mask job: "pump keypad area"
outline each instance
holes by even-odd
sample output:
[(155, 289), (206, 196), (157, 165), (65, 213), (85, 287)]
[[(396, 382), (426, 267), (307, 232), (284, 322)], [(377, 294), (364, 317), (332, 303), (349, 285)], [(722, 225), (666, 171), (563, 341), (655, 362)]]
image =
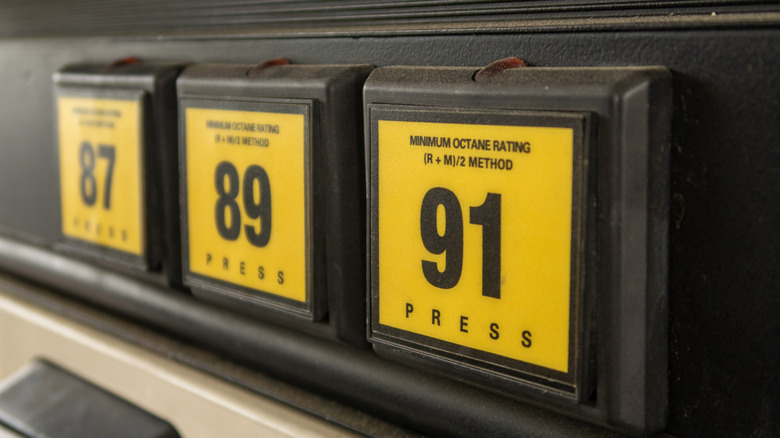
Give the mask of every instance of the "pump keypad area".
[(665, 231), (668, 220), (668, 154), (671, 85), (669, 71), (662, 67), (573, 69), (512, 66), (475, 78), (475, 67), (377, 67), (370, 65), (295, 65), (282, 58), (259, 64), (200, 64), (152, 69), (139, 66), (70, 67), (55, 75), (62, 234), (59, 249), (152, 281), (161, 274), (173, 288), (211, 306), (353, 348), (470, 385), (495, 396), (530, 402), (627, 431), (653, 431), (663, 427), (666, 369)]

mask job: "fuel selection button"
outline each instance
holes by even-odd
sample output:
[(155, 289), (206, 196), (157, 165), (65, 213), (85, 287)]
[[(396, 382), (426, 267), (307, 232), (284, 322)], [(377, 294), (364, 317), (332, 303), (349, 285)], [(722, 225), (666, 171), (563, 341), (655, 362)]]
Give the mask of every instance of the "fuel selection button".
[(421, 66), (388, 66), (374, 69), (364, 86), (364, 118), (368, 206), (368, 338), (377, 354), (475, 387), (624, 430), (662, 431), (667, 397), (667, 308), (669, 155), (672, 83), (670, 70), (662, 66), (602, 67), (530, 67), (520, 58), (507, 58), (479, 67)]
[(486, 367), (524, 374), (535, 374), (569, 385), (575, 382), (576, 308), (580, 287), (578, 274), (582, 235), (585, 166), (584, 115), (575, 113), (491, 112), (442, 108), (417, 108), (377, 105), (370, 108), (370, 122), (375, 131), (372, 141), (372, 231), (375, 235), (372, 253), (373, 318), (372, 334), (379, 339), (395, 340), (432, 351), (442, 351)]
[(177, 174), (178, 150), (176, 138), (175, 79), (184, 66), (172, 63), (148, 63), (133, 57), (110, 63), (91, 63), (67, 65), (53, 76), (56, 120), (56, 150), (59, 166), (60, 226), (62, 238), (56, 245), (59, 250), (149, 281), (180, 288), (182, 284), (180, 258), (178, 184)]
[(363, 83), (374, 67), (369, 65), (297, 65), (281, 57), (253, 65), (229, 64), (193, 64), (178, 78), (182, 222), (182, 257), (184, 283), (201, 299), (311, 334), (365, 348), (365, 232), (363, 153), (360, 100)]

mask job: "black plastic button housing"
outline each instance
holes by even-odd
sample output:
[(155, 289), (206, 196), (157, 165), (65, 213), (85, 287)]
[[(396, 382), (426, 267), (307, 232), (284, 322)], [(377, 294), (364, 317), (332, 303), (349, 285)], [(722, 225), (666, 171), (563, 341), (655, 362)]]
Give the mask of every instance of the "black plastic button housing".
[[(452, 67), (385, 67), (376, 69), (366, 82), (364, 93), (369, 216), (369, 339), (379, 354), (489, 390), (632, 433), (650, 433), (662, 430), (666, 423), (667, 374), (667, 292), (669, 192), (669, 150), (671, 107), (671, 74), (665, 67), (585, 68), (514, 67), (474, 81), (478, 68)], [(380, 134), (386, 143), (393, 133), (381, 133), (380, 123), (401, 121), (428, 126), (470, 126), (569, 127), (574, 130), (574, 176), (572, 214), (572, 280), (570, 294), (570, 364), (567, 373), (553, 372), (544, 367), (507, 358), (464, 344), (383, 322), (380, 318), (380, 249), (389, 237), (380, 232), (380, 157), (410, 153), (431, 154), (430, 169), (438, 166), (434, 158), (449, 158), (449, 164), (459, 167), (452, 138), (407, 135), (392, 142), (397, 152), (380, 153)], [(427, 259), (439, 260), (438, 270), (442, 269), (439, 243), (445, 239), (440, 222), (438, 235), (417, 243), (425, 265)], [(425, 206), (413, 205), (421, 219), (400, 225), (424, 231)], [(473, 328), (473, 320), (461, 315), (454, 334)], [(439, 309), (426, 308), (430, 325), (441, 321)], [(502, 245), (501, 254), (523, 250), (521, 246)], [(446, 300), (452, 284), (439, 287), (440, 300)], [(464, 157), (464, 168), (485, 163)], [(406, 319), (417, 310), (411, 303), (406, 306)], [(414, 275), (423, 275), (419, 260), (415, 260)], [(464, 228), (469, 226), (468, 209), (463, 207)], [(418, 297), (406, 289), (409, 304)], [(446, 189), (446, 178), (435, 183)], [(439, 212), (448, 203), (440, 199)], [(401, 179), (387, 183), (406, 184)], [(508, 191), (522, 188), (503, 187)]]
[[(365, 335), (365, 231), (360, 89), (373, 67), (368, 65), (290, 65), (285, 62), (267, 62), (259, 66), (219, 64), (191, 65), (178, 78), (180, 117), (182, 227), (184, 280), (197, 297), (310, 333), (360, 346), (367, 346)], [(225, 148), (201, 177), (209, 181), (200, 190), (222, 204), (202, 207), (203, 215), (218, 215), (216, 228), (220, 229), (220, 248), (252, 238), (254, 246), (243, 255), (220, 249), (210, 252), (210, 246), (194, 255), (193, 239), (198, 238), (190, 211), (195, 189), (187, 186), (189, 168), (188, 155), (196, 154), (195, 147), (208, 140), (211, 150)], [(305, 298), (289, 299), (273, 288), (281, 289), (290, 278), (290, 271), (278, 264), (279, 243), (299, 239), (305, 240), (306, 268), (296, 274), (305, 285)], [(300, 171), (299, 153), (303, 153), (303, 192), (287, 199), (281, 194), (289, 174)], [(305, 214), (306, 228), (284, 231), (277, 212), (285, 210), (295, 215)], [(206, 267), (192, 268), (196, 257), (218, 260), (229, 274), (204, 274)], [(188, 114), (200, 114), (207, 118), (204, 124), (209, 140), (187, 132), (197, 127), (187, 125)], [(286, 148), (297, 148), (301, 143), (303, 151), (294, 151), (294, 160), (263, 155)], [(291, 132), (290, 125), (275, 121), (289, 117), (303, 117), (300, 132)], [(238, 230), (226, 212), (229, 208), (240, 214), (242, 225)], [(256, 157), (242, 164), (227, 155), (231, 153)], [(234, 174), (244, 185), (234, 191), (228, 180)], [(295, 144), (281, 137), (294, 134)], [(258, 206), (253, 215), (247, 208), (247, 204)], [(256, 194), (267, 189), (266, 200)], [(218, 191), (226, 191), (222, 198), (216, 199)], [(211, 224), (199, 230), (214, 231)], [(302, 205), (290, 198), (305, 199)], [(277, 244), (273, 253), (264, 253)], [(234, 278), (247, 282), (240, 285)]]
[[(181, 268), (177, 169), (178, 163), (176, 99), (175, 79), (184, 66), (172, 63), (147, 63), (135, 58), (128, 58), (112, 63), (79, 64), (67, 66), (54, 74), (55, 106), (64, 98), (78, 98), (91, 99), (95, 102), (132, 102), (137, 104), (138, 168), (138, 206), (134, 208), (140, 216), (141, 241), (138, 253), (134, 254), (95, 242), (71, 237), (63, 232), (61, 242), (55, 246), (60, 250), (150, 281), (181, 288)], [(82, 110), (81, 123), (106, 124), (104, 132), (95, 131), (91, 134), (95, 139), (84, 137), (79, 158), (81, 169), (75, 169), (74, 179), (80, 177), (83, 193), (101, 198), (88, 207), (95, 211), (107, 208), (115, 208), (132, 201), (113, 194), (109, 204), (109, 197), (122, 181), (111, 181), (111, 171), (116, 172), (129, 158), (119, 145), (111, 157), (105, 153), (116, 145), (102, 145), (97, 138), (122, 139), (122, 134), (111, 132), (110, 113), (103, 114), (89, 106), (72, 110)], [(120, 230), (109, 229), (111, 224), (92, 223), (92, 229), (105, 236), (108, 232), (119, 234)], [(63, 143), (63, 126), (58, 126), (56, 137)], [(111, 166), (106, 172), (98, 172), (105, 163)], [(65, 221), (74, 221), (74, 218), (61, 218), (61, 231)], [(84, 155), (86, 142), (93, 152)], [(62, 161), (61, 145), (55, 149)], [(116, 113), (115, 117), (124, 117), (128, 115)], [(91, 165), (94, 175), (88, 173)], [(82, 220), (82, 225), (91, 225)]]

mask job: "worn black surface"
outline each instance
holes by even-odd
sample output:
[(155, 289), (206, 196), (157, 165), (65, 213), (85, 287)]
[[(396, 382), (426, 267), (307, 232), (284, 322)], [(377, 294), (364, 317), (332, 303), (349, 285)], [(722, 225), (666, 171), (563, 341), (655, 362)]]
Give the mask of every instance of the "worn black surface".
[[(266, 39), (245, 34), (241, 39), (199, 37), (171, 39), (154, 37), (110, 38), (4, 39), (0, 46), (0, 233), (20, 241), (48, 247), (57, 234), (56, 163), (53, 158), (51, 73), (67, 63), (89, 60), (105, 61), (129, 54), (160, 60), (250, 63), (283, 55), (298, 63), (368, 63), (378, 65), (455, 65), (482, 66), (501, 57), (518, 56), (537, 66), (572, 66), (663, 65), (671, 69), (674, 79), (674, 109), (671, 166), (672, 206), (670, 253), (670, 360), (668, 433), (683, 436), (775, 436), (779, 434), (780, 382), (778, 377), (780, 326), (780, 285), (776, 266), (780, 256), (780, 120), (780, 21), (776, 15), (764, 15), (753, 21), (723, 14), (714, 18), (707, 14), (694, 19), (683, 16), (665, 18), (661, 26), (639, 21), (634, 25), (642, 30), (598, 31), (575, 31), (562, 24), (532, 34), (513, 30), (511, 21), (502, 30), (448, 32), (425, 29), (373, 34), (365, 29), (350, 36), (348, 28), (335, 35), (322, 33), (307, 39), (290, 34)], [(366, 391), (346, 385), (345, 391)], [(473, 421), (478, 421), (482, 413), (473, 412)]]
[(780, 284), (777, 266), (780, 255), (780, 82), (778, 76), (780, 43), (776, 34), (773, 38), (753, 40), (748, 46), (730, 49), (733, 57), (711, 56), (721, 50), (696, 52), (690, 43), (673, 49), (692, 53), (696, 67), (675, 76), (676, 105), (672, 151), (672, 219), (670, 265), (670, 309), (672, 313), (670, 332), (670, 431), (686, 436), (731, 434), (746, 436), (779, 436), (780, 380), (777, 373), (780, 357), (776, 344), (780, 336)]

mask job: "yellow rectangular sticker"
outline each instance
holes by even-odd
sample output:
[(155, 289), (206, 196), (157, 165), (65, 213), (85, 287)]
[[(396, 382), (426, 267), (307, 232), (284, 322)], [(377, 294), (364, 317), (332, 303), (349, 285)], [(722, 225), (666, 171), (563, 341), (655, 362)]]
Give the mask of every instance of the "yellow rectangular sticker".
[(59, 96), (57, 104), (58, 114), (62, 232), (67, 237), (142, 257), (145, 251), (145, 241), (143, 172), (142, 121), (139, 99), (127, 100), (87, 97)]
[(307, 268), (308, 250), (308, 146), (304, 114), (185, 107), (185, 133), (188, 264), (190, 272), (229, 284), (303, 303), (307, 302), (308, 276)]
[(381, 325), (446, 343), (425, 344), (467, 356), (473, 355), (459, 346), (565, 373), (570, 371), (570, 348), (573, 206), (574, 128), (568, 127), (491, 125), (378, 120), (376, 153), (378, 229), (378, 318)]

